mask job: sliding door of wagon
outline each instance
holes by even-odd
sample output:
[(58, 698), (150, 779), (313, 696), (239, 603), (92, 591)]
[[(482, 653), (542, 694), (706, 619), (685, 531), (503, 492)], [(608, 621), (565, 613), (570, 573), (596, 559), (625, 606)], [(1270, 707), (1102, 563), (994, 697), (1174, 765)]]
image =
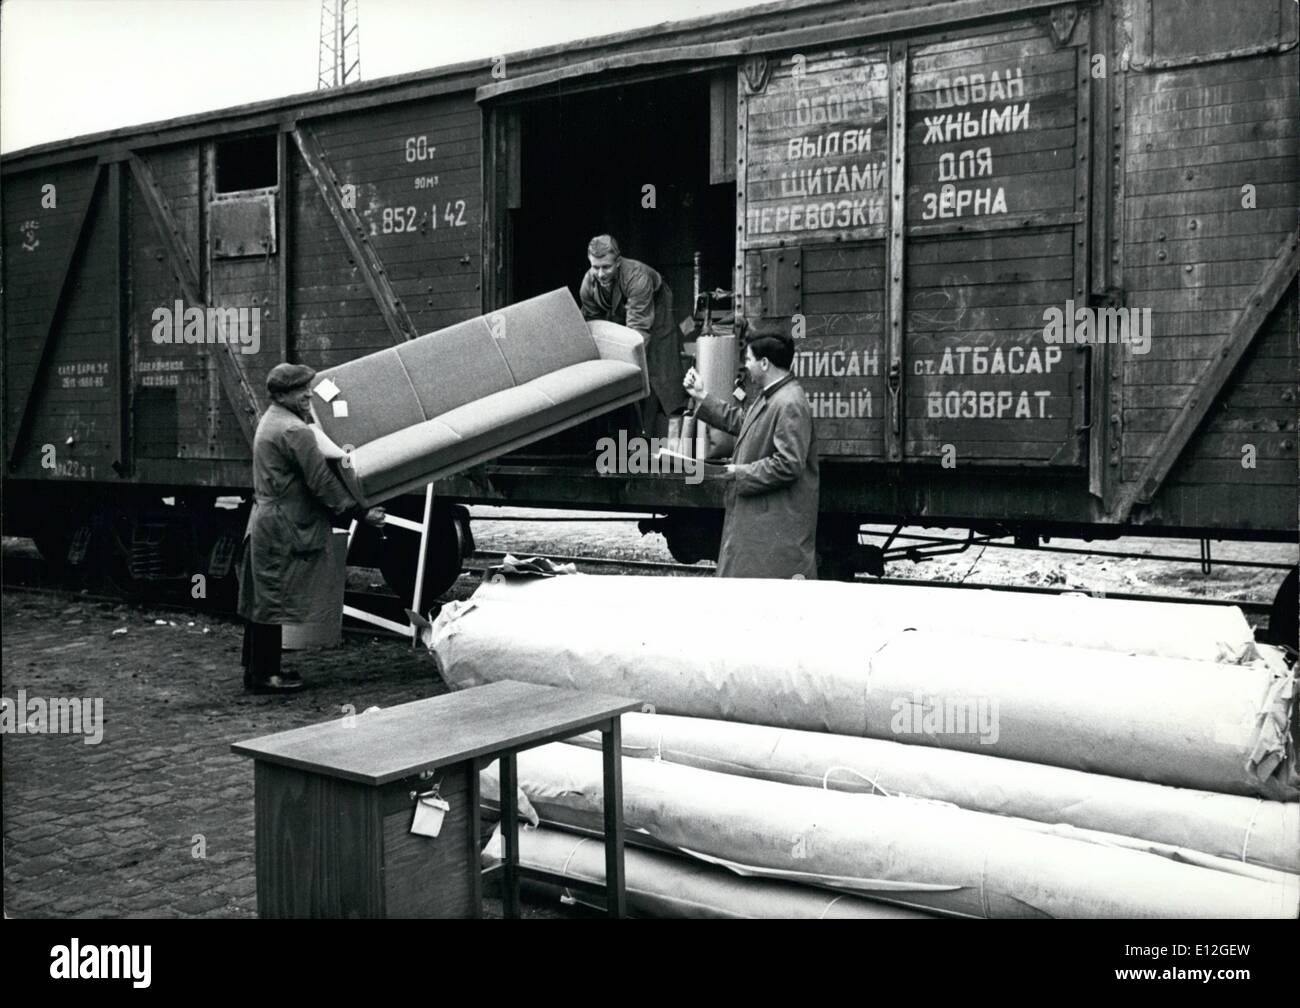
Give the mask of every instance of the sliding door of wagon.
[[(901, 365), (903, 385), (902, 456), (912, 460), (937, 460), (947, 467), (967, 463), (1074, 466), (1084, 463), (1082, 447), (1086, 354), (1073, 344), (1059, 342), (1048, 323), (1085, 305), (1087, 170), (1087, 58), (1078, 45), (1060, 44), (1047, 19), (982, 34), (907, 46), (906, 184)], [(1086, 25), (1074, 25), (1073, 39), (1087, 39)]]
[(815, 416), (819, 453), (825, 456), (879, 457), (883, 454), (885, 269), (889, 174), (888, 163), (889, 55), (884, 47), (851, 46), (825, 51), (753, 58), (742, 66), (738, 91), (739, 212), (737, 258), (743, 269), (743, 297), (737, 300), (753, 334), (783, 332), (795, 337), (795, 371), (808, 396)]

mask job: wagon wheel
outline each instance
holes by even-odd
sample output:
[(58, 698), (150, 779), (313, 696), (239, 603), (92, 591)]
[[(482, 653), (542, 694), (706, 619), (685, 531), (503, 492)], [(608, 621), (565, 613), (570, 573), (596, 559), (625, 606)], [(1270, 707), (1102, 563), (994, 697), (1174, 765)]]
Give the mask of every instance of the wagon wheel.
[(1270, 611), (1267, 639), (1269, 643), (1290, 648), (1295, 652), (1298, 648), (1298, 637), (1300, 637), (1300, 595), (1298, 595), (1298, 582), (1300, 582), (1300, 568), (1293, 568), (1282, 582), (1278, 590)]
[[(461, 506), (435, 502), (431, 512), (420, 608), (425, 609), (451, 587), (460, 575), (462, 560), (474, 550), (468, 510)], [(389, 588), (400, 597), (405, 607), (412, 607), (419, 549), (418, 533), (394, 527), (384, 527), (380, 554), (380, 569)], [(417, 498), (404, 498), (384, 504), (388, 512), (416, 521), (422, 519), (423, 501)]]

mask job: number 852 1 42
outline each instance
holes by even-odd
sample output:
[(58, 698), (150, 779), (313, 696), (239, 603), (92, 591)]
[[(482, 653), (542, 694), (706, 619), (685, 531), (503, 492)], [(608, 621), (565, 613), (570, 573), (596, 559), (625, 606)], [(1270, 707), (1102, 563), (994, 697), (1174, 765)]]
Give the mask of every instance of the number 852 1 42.
[[(382, 209), (381, 224), (381, 231), (385, 234), (410, 232), (417, 230), (421, 222), (418, 209), (414, 205), (404, 207), (386, 207)], [(441, 209), (437, 203), (433, 204), (428, 219), (432, 228), (437, 229), (440, 217), (446, 227), (461, 227), (467, 224), (465, 217), (466, 201), (462, 199), (452, 201), (448, 201)]]

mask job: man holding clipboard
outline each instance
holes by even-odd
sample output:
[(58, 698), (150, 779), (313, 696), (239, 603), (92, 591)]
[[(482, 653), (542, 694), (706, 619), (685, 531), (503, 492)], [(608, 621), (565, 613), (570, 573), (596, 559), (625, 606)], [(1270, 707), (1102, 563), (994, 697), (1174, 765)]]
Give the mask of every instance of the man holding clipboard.
[(707, 393), (694, 367), (688, 371), (682, 386), (695, 402), (695, 417), (737, 437), (734, 460), (719, 473), (727, 482), (724, 492), (725, 514), (717, 573), (721, 577), (778, 578), (816, 578), (815, 546), (819, 491), (819, 471), (811, 411), (803, 390), (790, 371), (795, 349), (790, 337), (765, 335), (752, 338), (746, 346), (744, 363), (752, 393), (747, 409)]

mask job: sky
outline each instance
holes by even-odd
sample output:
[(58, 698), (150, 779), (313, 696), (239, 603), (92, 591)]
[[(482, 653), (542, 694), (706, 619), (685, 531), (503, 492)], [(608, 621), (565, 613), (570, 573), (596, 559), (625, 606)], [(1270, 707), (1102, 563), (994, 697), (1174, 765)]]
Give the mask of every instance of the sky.
[[(80, 135), (314, 90), (316, 83), (321, 0), (1, 0), (0, 5), (0, 151), (6, 152)], [(757, 5), (754, 0), (358, 0), (362, 79), (372, 79), (655, 24)]]

